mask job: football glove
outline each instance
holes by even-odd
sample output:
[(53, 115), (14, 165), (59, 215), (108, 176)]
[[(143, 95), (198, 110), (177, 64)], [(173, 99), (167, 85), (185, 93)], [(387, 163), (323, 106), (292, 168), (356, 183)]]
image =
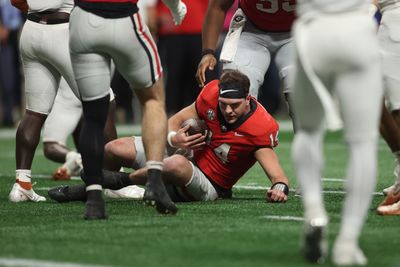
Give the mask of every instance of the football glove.
[(163, 0), (163, 1), (170, 10), (171, 14), (172, 14), (175, 25), (180, 25), (182, 22), (187, 12), (187, 9), (186, 4), (179, 0), (178, 1), (174, 0)]

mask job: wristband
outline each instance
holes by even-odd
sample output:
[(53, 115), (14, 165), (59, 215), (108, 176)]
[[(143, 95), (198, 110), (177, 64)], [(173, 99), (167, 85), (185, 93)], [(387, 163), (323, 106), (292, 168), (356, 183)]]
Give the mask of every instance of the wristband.
[(168, 144), (172, 147), (176, 147), (172, 144), (172, 139), (177, 133), (174, 131), (170, 131), (167, 136), (167, 140)]
[(214, 50), (212, 49), (203, 49), (201, 55), (202, 57), (206, 55), (210, 54), (214, 56), (216, 59), (216, 54)]
[(271, 187), (271, 189), (273, 189), (281, 191), (282, 191), (287, 197), (289, 193), (289, 189), (288, 185), (282, 182), (278, 182), (274, 183)]

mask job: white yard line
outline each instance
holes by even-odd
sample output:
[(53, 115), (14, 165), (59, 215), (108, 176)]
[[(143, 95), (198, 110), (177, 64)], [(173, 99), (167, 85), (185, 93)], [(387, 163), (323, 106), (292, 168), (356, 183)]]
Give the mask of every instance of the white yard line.
[[(256, 190), (266, 190), (270, 189), (270, 187), (254, 185), (236, 185), (233, 187), (237, 189)], [(346, 194), (346, 191), (340, 190), (324, 190), (323, 193), (326, 194)], [(382, 192), (374, 192), (371, 194), (376, 195), (382, 195)], [(295, 192), (297, 190), (293, 189), (290, 189), (291, 192)]]
[(289, 216), (284, 216), (270, 215), (266, 215), (261, 217), (263, 218), (275, 220), (292, 221), (304, 221), (304, 219), (303, 217)]
[(109, 267), (111, 266), (99, 265), (91, 265), (75, 263), (61, 262), (48, 261), (31, 259), (11, 258), (6, 258), (0, 257), (0, 265), (8, 267), (12, 266), (23, 267)]

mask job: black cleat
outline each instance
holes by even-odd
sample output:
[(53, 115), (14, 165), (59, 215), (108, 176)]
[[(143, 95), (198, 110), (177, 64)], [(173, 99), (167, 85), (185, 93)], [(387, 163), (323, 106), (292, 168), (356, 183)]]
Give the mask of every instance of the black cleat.
[(160, 182), (162, 183), (156, 184), (154, 184), (146, 183), (145, 191), (144, 194), (143, 199), (146, 205), (155, 206), (156, 209), (159, 213), (164, 214), (176, 214), (178, 210), (178, 209), (175, 204), (171, 199), (168, 194), (165, 187), (164, 183)]
[(102, 190), (92, 190), (87, 192), (87, 200), (85, 204), (85, 212), (83, 218), (86, 220), (95, 220), (106, 219), (107, 217), (105, 213), (105, 203), (102, 196)]
[(327, 245), (325, 237), (326, 233), (327, 219), (318, 218), (320, 219), (315, 219), (305, 223), (304, 238), (304, 256), (307, 261), (311, 263), (321, 264), (324, 263), (327, 252)]
[(79, 185), (67, 186), (63, 185), (61, 186), (53, 187), (48, 190), (48, 194), (50, 198), (60, 203), (64, 203), (72, 201), (86, 201), (86, 194), (85, 185)]

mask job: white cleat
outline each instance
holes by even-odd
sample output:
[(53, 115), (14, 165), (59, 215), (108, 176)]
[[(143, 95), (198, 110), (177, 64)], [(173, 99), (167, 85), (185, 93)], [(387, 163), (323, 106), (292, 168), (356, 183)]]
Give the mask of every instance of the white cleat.
[(52, 177), (55, 180), (70, 180), (72, 175), (73, 176), (79, 176), (83, 168), (81, 155), (79, 153), (73, 152), (69, 152), (67, 155), (67, 159), (65, 163), (60, 167), (55, 172)]
[(109, 198), (116, 198), (129, 199), (142, 200), (143, 198), (145, 189), (142, 188), (135, 185), (131, 185), (125, 187), (118, 190), (105, 189), (104, 192), (105, 196)]
[(358, 246), (358, 245), (353, 242), (348, 242), (338, 239), (335, 243), (333, 247), (332, 254), (332, 262), (336, 265), (340, 266), (357, 265), (366, 265), (368, 261), (361, 249)]
[(12, 202), (19, 202), (30, 201), (37, 202), (46, 201), (46, 198), (35, 193), (33, 189), (27, 190), (21, 187), (18, 183), (14, 183), (14, 184), (11, 191), (9, 195), (9, 200)]

